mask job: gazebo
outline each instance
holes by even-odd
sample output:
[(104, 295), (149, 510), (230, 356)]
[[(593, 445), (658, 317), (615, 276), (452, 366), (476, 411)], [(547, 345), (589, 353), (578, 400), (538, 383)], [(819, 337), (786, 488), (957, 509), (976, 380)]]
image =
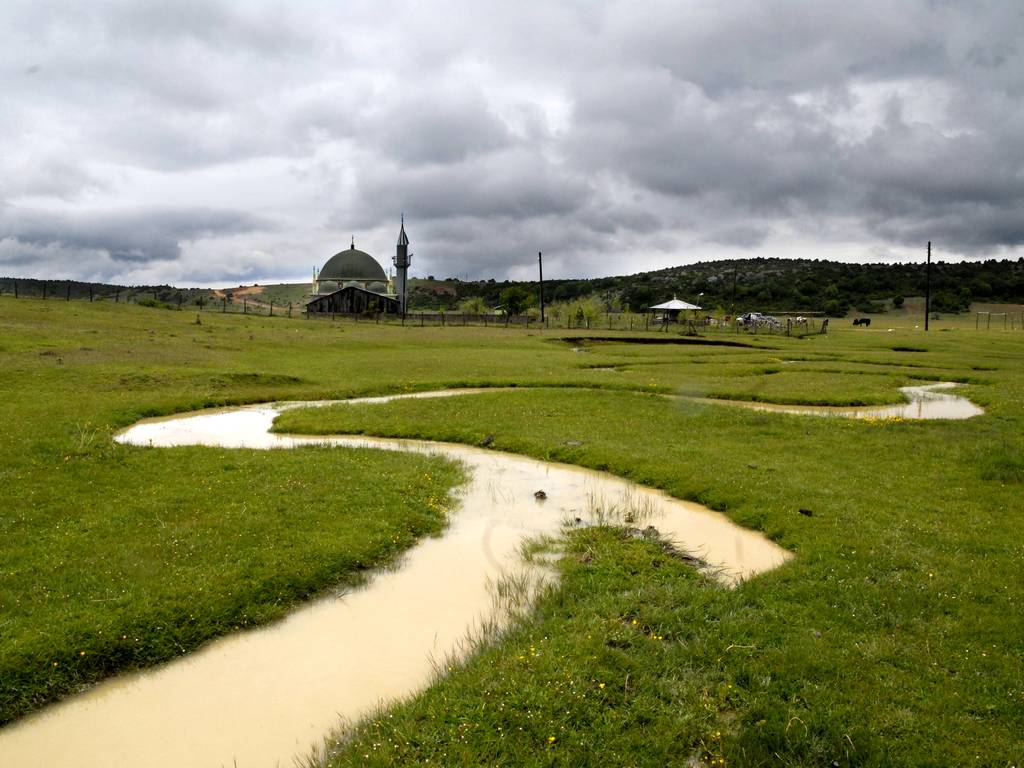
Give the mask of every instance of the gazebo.
[(673, 296), (673, 299), (658, 305), (652, 306), (648, 308), (656, 314), (661, 313), (662, 322), (677, 322), (681, 311), (686, 310), (700, 310), (701, 307), (678, 299)]

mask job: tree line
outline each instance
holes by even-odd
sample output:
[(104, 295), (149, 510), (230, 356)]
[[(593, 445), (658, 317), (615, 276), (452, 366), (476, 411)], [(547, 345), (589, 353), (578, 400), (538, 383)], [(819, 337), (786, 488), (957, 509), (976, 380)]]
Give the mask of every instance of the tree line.
[[(726, 312), (822, 312), (839, 318), (849, 311), (880, 312), (902, 304), (904, 297), (925, 295), (925, 264), (860, 264), (802, 259), (755, 258), (701, 263), (624, 276), (573, 280), (545, 280), (545, 303), (566, 303), (593, 298), (607, 311), (645, 311), (647, 307), (676, 297), (711, 309), (721, 308)], [(1024, 259), (959, 262), (933, 262), (931, 275), (932, 309), (946, 313), (966, 311), (972, 301), (1024, 303)], [(456, 310), (472, 299), (478, 308), (506, 308), (511, 296), (516, 307), (538, 303), (538, 283), (494, 280), (466, 281), (450, 278), (446, 280), (414, 280), (410, 282), (410, 308)]]

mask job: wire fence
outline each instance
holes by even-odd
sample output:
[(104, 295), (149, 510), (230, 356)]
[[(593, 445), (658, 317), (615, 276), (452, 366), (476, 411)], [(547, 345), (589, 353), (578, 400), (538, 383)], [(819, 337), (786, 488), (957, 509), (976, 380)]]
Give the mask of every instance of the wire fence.
[[(423, 327), (478, 327), (532, 330), (638, 331), (691, 334), (738, 333), (797, 336), (828, 333), (830, 320), (820, 312), (786, 313), (749, 319), (741, 316), (698, 314), (668, 318), (654, 313), (610, 312), (583, 315), (549, 310), (542, 320), (535, 310), (523, 315), (483, 314), (439, 311), (411, 311), (405, 315), (381, 313), (307, 313), (304, 304), (246, 297), (219, 297), (166, 287), (111, 290), (111, 286), (70, 281), (0, 279), (0, 294), (25, 299), (122, 303), (184, 311), (276, 317)], [(974, 326), (976, 330), (1024, 330), (1024, 311), (1006, 312), (976, 311)], [(870, 318), (854, 318), (852, 325), (870, 325)], [(849, 324), (850, 318), (831, 322)]]

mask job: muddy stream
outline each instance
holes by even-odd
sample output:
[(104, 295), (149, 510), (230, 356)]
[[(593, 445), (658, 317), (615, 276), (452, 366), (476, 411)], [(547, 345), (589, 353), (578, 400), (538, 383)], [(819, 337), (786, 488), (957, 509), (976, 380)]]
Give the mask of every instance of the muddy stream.
[(945, 382), (933, 384), (899, 388), (908, 400), (904, 403), (878, 406), (824, 406), (796, 405), (704, 398), (691, 398), (699, 402), (733, 406), (753, 410), (799, 415), (826, 416), (860, 419), (960, 420), (982, 415), (985, 411), (967, 399), (948, 391), (958, 384)]
[[(784, 563), (791, 555), (758, 533), (738, 526), (723, 515), (603, 473), (463, 445), (355, 436), (306, 437), (271, 434), (273, 419), (284, 410), (326, 402), (255, 405), (142, 421), (116, 437), (125, 444), (159, 447), (189, 445), (266, 449), (312, 444), (425, 453), (450, 458), (465, 464), (470, 479), (457, 492), (459, 501), (444, 532), (411, 547), (397, 567), (377, 572), (364, 586), (309, 603), (273, 625), (217, 639), (192, 654), (147, 671), (119, 676), (0, 730), (0, 764), (21, 767), (180, 766), (289, 766), (318, 746), (343, 721), (355, 721), (382, 705), (426, 688), (440, 662), (466, 652), (468, 636), (508, 619), (493, 587), (499, 580), (526, 572), (539, 577), (543, 569), (523, 565), (519, 546), (528, 539), (562, 532), (565, 526), (594, 523), (596, 509), (616, 516), (633, 509), (639, 526), (651, 525), (680, 548), (704, 561), (713, 576), (729, 586)], [(481, 390), (452, 390), (396, 397), (440, 397), (471, 394)], [(347, 401), (353, 403), (383, 403), (395, 396)], [(547, 499), (534, 498), (543, 489)]]

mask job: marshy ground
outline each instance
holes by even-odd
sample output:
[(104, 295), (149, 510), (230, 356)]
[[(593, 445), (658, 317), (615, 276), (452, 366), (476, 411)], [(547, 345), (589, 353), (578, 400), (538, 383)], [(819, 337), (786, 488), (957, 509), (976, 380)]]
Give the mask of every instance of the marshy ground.
[[(269, 621), (315, 593), (351, 581), (441, 527), (461, 470), (441, 459), (316, 449), (263, 453), (212, 448), (150, 449), (118, 446), (111, 434), (142, 417), (212, 406), (280, 399), (321, 399), (460, 386), (515, 386), (526, 391), (331, 409), (316, 416), (322, 430), (461, 442), (608, 471), (722, 511), (739, 524), (763, 532), (797, 557), (733, 590), (722, 589), (656, 544), (611, 527), (571, 532), (559, 563), (560, 581), (526, 618), (417, 697), (349, 731), (330, 751), (331, 763), (651, 764), (720, 761), (736, 765), (1014, 764), (1024, 750), (1022, 580), (1024, 333), (839, 330), (805, 339), (739, 337), (748, 347), (637, 344), (626, 342), (559, 342), (552, 333), (470, 328), (389, 328), (209, 314), (202, 317), (147, 308), (1, 299), (0, 379), (7, 425), (1, 442), (0, 713), (10, 721), (111, 673), (172, 658), (237, 627)], [(986, 415), (957, 422), (815, 419), (649, 396), (655, 394), (842, 406), (900, 402), (899, 386), (952, 380)]]

